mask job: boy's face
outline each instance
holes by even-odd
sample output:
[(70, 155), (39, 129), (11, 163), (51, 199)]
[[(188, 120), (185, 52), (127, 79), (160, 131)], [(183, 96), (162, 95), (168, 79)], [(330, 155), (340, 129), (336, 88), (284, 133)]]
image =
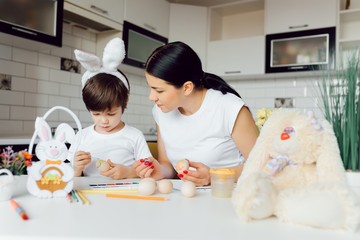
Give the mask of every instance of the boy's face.
[(124, 127), (124, 123), (121, 121), (122, 115), (122, 108), (120, 107), (113, 107), (109, 110), (101, 111), (90, 111), (93, 121), (95, 125), (95, 131), (102, 134), (108, 134), (116, 132), (120, 130)]

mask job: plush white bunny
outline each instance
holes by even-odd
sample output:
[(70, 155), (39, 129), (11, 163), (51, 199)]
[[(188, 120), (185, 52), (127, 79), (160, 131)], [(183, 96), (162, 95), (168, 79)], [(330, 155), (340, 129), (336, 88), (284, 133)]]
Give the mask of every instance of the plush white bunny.
[(73, 189), (73, 183), (74, 171), (70, 164), (63, 162), (66, 160), (68, 151), (65, 141), (72, 142), (75, 138), (75, 132), (68, 124), (62, 123), (57, 127), (54, 138), (52, 136), (50, 127), (42, 117), (37, 117), (35, 124), (35, 131), (39, 137), (40, 140), (36, 147), (35, 152), (40, 161), (32, 163), (32, 166), (27, 168), (28, 173), (27, 190), (33, 195), (41, 198), (64, 197)]

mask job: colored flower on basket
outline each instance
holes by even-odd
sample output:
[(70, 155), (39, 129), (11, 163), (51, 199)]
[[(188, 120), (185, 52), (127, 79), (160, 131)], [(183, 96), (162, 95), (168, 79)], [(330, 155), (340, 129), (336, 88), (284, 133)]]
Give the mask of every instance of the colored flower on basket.
[(32, 155), (26, 151), (28, 150), (26, 149), (18, 152), (14, 152), (11, 145), (3, 149), (0, 155), (0, 169), (7, 169), (11, 171), (14, 175), (19, 175), (24, 174), (25, 170), (26, 167), (32, 165), (31, 158), (32, 160)]
[(268, 108), (262, 108), (258, 110), (256, 116), (257, 117), (256, 124), (257, 125), (259, 129), (261, 129), (263, 125), (264, 125), (266, 121), (270, 116), (272, 114), (272, 110)]

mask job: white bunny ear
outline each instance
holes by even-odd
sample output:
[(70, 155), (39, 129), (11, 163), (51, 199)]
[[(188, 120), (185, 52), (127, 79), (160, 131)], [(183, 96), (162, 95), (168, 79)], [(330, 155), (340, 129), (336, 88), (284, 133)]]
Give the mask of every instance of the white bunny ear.
[(65, 123), (61, 123), (57, 128), (55, 132), (55, 139), (59, 141), (64, 143), (66, 141), (72, 144), (75, 138), (75, 133), (72, 127), (69, 125)]
[(37, 117), (35, 123), (35, 129), (39, 137), (42, 141), (48, 141), (52, 138), (50, 126), (47, 123), (42, 117)]
[(108, 42), (104, 49), (103, 56), (103, 68), (107, 70), (108, 71), (117, 71), (117, 67), (120, 65), (123, 60), (125, 56), (125, 48), (123, 40), (120, 38), (114, 38)]
[(76, 49), (75, 51), (74, 49), (75, 56), (76, 58), (85, 69), (89, 71), (94, 72), (99, 71), (99, 70), (101, 67), (100, 59), (95, 55), (85, 52), (81, 51)]

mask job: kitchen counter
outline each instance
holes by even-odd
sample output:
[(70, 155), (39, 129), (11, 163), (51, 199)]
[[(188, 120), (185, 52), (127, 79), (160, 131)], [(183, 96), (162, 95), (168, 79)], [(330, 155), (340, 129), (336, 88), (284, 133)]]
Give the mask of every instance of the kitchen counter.
[[(7, 201), (0, 202), (0, 226), (4, 226), (0, 232), (0, 239), (24, 240), (55, 239), (59, 240), (110, 239), (153, 239), (191, 240), (196, 239), (263, 239), (268, 238), (282, 240), (289, 239), (296, 240), (311, 239), (344, 240), (360, 240), (360, 232), (353, 233), (319, 229), (282, 223), (276, 217), (247, 223), (240, 221), (236, 214), (230, 198), (216, 198), (211, 196), (211, 189), (198, 189), (195, 197), (189, 198), (184, 197), (179, 190), (182, 184), (182, 180), (172, 180), (175, 190), (169, 194), (155, 193), (155, 196), (167, 197), (167, 201), (153, 201), (109, 198), (102, 194), (87, 194), (86, 196), (92, 204), (84, 205), (77, 203), (69, 203), (66, 198), (42, 199), (31, 196), (26, 189), (27, 176), (20, 176), (17, 180), (17, 187), (14, 198), (24, 209), (29, 216), (29, 220), (24, 221), (16, 214)], [(102, 178), (79, 177), (74, 179), (74, 189), (91, 189), (88, 184), (122, 182)], [(122, 181), (138, 181), (138, 179), (128, 179)]]

